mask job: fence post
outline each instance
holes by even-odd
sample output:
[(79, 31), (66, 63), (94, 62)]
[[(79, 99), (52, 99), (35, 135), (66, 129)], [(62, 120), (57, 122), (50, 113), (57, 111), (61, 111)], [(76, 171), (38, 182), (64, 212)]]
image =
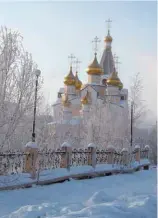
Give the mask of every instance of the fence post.
[(91, 165), (94, 169), (96, 165), (96, 145), (94, 143), (90, 143), (88, 146), (88, 152), (90, 152), (88, 155), (88, 165)]
[(31, 178), (34, 179), (35, 179), (37, 175), (36, 174), (36, 164), (38, 156), (38, 147), (36, 143), (34, 142), (28, 142), (25, 146), (25, 152), (26, 154), (24, 166), (24, 171), (31, 174)]
[(134, 152), (136, 152), (135, 157), (135, 161), (139, 162), (140, 164), (140, 146), (138, 145), (137, 144), (134, 148)]
[(128, 165), (128, 160), (129, 162), (128, 157), (128, 149), (127, 148), (123, 148), (121, 151), (122, 157), (122, 164), (124, 165)]
[(72, 152), (72, 148), (70, 144), (66, 142), (64, 142), (61, 146), (62, 150), (64, 153), (62, 154), (61, 167), (63, 168), (67, 168), (68, 171), (70, 171), (71, 164)]
[(108, 153), (107, 162), (108, 164), (112, 164), (113, 166), (114, 162), (114, 154), (116, 151), (115, 147), (112, 145), (108, 145), (106, 149), (106, 150)]

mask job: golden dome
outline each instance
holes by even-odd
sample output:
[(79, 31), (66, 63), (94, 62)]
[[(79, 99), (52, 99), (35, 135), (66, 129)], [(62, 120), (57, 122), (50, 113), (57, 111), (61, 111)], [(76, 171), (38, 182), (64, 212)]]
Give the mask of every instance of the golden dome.
[(81, 99), (81, 103), (84, 105), (89, 104), (89, 95), (87, 90), (87, 94)]
[(68, 94), (66, 92), (62, 98), (62, 102), (63, 106), (68, 107), (72, 104), (71, 103), (68, 98)]
[(108, 85), (116, 86), (120, 88), (121, 90), (123, 87), (123, 85), (118, 76), (116, 71), (114, 69), (114, 71), (108, 79), (107, 82)]
[(109, 30), (108, 33), (106, 37), (104, 38), (104, 42), (112, 42), (113, 39), (112, 38), (110, 35), (110, 34)]
[(96, 56), (97, 55), (95, 52), (95, 56), (93, 61), (88, 67), (86, 70), (86, 72), (90, 75), (100, 75), (104, 74), (103, 70), (99, 64)]
[(77, 90), (80, 90), (82, 86), (82, 82), (79, 80), (78, 76), (78, 72), (76, 70), (75, 79), (75, 86)]
[(70, 70), (68, 75), (64, 77), (64, 84), (67, 85), (75, 85), (75, 78), (72, 71), (72, 66), (70, 66)]

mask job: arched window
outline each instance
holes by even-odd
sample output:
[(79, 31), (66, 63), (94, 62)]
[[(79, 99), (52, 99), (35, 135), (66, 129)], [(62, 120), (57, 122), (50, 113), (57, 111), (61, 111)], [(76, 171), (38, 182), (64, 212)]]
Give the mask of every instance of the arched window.
[(103, 85), (106, 85), (107, 81), (107, 79), (103, 79), (102, 82)]

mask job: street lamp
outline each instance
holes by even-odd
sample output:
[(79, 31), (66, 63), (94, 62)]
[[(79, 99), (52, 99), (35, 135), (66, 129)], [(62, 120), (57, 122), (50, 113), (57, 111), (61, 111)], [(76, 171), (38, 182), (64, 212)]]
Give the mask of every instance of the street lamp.
[(35, 72), (36, 77), (35, 86), (35, 92), (34, 107), (33, 121), (32, 136), (32, 142), (35, 142), (35, 131), (36, 117), (36, 111), (37, 97), (38, 83), (38, 79), (41, 73), (41, 72), (38, 68)]
[(131, 147), (132, 149), (133, 141), (133, 104), (134, 104), (132, 100), (131, 105), (131, 140), (130, 145), (131, 143)]

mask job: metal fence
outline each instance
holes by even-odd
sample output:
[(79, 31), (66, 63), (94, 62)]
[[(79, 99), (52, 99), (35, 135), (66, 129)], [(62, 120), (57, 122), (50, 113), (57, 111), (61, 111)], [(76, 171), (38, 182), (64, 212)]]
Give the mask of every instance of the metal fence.
[[(27, 152), (22, 152), (19, 150), (8, 150), (8, 151), (0, 153), (0, 175), (15, 174), (23, 172), (25, 172), (25, 163), (29, 157), (33, 163), (34, 156)], [(62, 157), (67, 153), (61, 149), (53, 150), (49, 149), (44, 149), (38, 151), (37, 165), (36, 168), (41, 170), (50, 169), (61, 168), (62, 166)], [(89, 149), (72, 149), (71, 154), (71, 161), (70, 166), (79, 166), (88, 165), (89, 163), (88, 161), (91, 154), (91, 153)], [(96, 154), (96, 164), (104, 164), (109, 163), (109, 158), (112, 153), (106, 150), (102, 149), (96, 149), (95, 156)], [(123, 153), (121, 152), (113, 152), (113, 154), (112, 158), (113, 164), (123, 164)], [(140, 152), (140, 158), (143, 159), (148, 157), (148, 151), (144, 149), (143, 148)], [(132, 151), (132, 160), (136, 160), (136, 151)], [(130, 160), (131, 155), (129, 152), (127, 155), (127, 159)]]

